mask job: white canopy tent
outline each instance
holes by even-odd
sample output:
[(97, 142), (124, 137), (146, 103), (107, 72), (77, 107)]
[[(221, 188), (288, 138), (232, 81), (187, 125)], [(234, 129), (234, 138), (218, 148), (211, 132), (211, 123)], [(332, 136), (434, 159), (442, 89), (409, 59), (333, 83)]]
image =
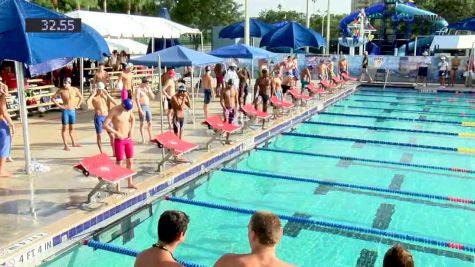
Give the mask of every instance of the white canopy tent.
[(87, 11), (78, 10), (67, 13), (66, 15), (73, 18), (80, 18), (84, 24), (85, 23), (92, 27), (96, 30), (104, 37), (129, 38), (178, 38), (184, 34), (202, 34), (199, 30), (185, 26), (163, 18), (112, 13), (108, 13)]
[(120, 51), (124, 51), (132, 55), (145, 55), (147, 52), (147, 45), (144, 44), (130, 39), (114, 39), (106, 38), (105, 40), (110, 50), (111, 51), (115, 50)]
[(446, 50), (463, 50), (470, 49), (474, 46), (475, 42), (475, 35), (441, 35), (439, 36), (434, 36), (433, 42), (432, 43), (430, 47), (431, 52), (432, 51), (437, 48), (437, 49)]

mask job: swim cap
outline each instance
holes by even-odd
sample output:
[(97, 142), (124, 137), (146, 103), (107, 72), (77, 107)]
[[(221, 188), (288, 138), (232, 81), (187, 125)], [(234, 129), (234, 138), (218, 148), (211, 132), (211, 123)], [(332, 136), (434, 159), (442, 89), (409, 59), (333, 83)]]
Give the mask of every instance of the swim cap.
[(174, 76), (175, 78), (176, 74), (174, 70), (175, 69), (171, 69), (167, 71), (168, 76), (173, 78)]
[(127, 62), (126, 68), (129, 69), (133, 67), (134, 65), (133, 64), (129, 62), (128, 64)]
[(130, 99), (128, 98), (122, 101), (122, 106), (128, 111), (132, 110), (133, 108), (133, 101)]
[(102, 82), (98, 82), (97, 85), (97, 89), (100, 90), (104, 90), (105, 88), (105, 84)]
[(65, 78), (63, 83), (65, 84), (68, 83), (66, 84), (71, 84), (72, 83), (71, 78), (67, 77)]
[(121, 100), (124, 101), (126, 99), (128, 99), (128, 92), (125, 88), (121, 90)]
[(182, 91), (186, 92), (187, 90), (185, 85), (181, 84), (180, 86), (179, 84), (178, 91)]

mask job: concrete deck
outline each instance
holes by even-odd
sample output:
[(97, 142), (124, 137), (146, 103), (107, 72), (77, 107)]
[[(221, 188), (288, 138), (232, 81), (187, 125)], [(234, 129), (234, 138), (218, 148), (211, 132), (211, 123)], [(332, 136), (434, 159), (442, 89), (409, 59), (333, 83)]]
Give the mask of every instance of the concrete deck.
[[(71, 151), (63, 151), (60, 135), (60, 113), (52, 111), (40, 119), (37, 114), (29, 118), (32, 157), (35, 161), (50, 167), (51, 171), (44, 173), (36, 173), (30, 176), (23, 174), (23, 141), (20, 121), (16, 122), (16, 133), (14, 137), (13, 156), (14, 162), (7, 164), (7, 169), (15, 173), (13, 178), (0, 178), (0, 238), (0, 266), (5, 262), (18, 266), (18, 256), (33, 243), (40, 243), (45, 234), (49, 235), (63, 231), (66, 227), (90, 217), (101, 211), (140, 193), (190, 167), (190, 164), (183, 164), (170, 168), (159, 174), (155, 172), (157, 161), (162, 157), (156, 145), (136, 143), (136, 153), (135, 168), (139, 173), (133, 178), (140, 189), (131, 191), (128, 196), (113, 195), (92, 209), (84, 207), (88, 192), (98, 183), (95, 177), (85, 177), (71, 168), (81, 159), (98, 153), (94, 128), (92, 111), (79, 111), (76, 135), (81, 148), (71, 148)], [(203, 121), (202, 102), (201, 96), (196, 102), (196, 124), (192, 124), (190, 119), (185, 129), (184, 139), (203, 146), (209, 138), (211, 133), (199, 123)], [(331, 95), (326, 95), (317, 101), (313, 101), (307, 107), (298, 109), (294, 113), (271, 121), (269, 127), (286, 121), (306, 110), (319, 105), (341, 93), (353, 89), (356, 83), (336, 91)], [(195, 162), (199, 162), (223, 152), (230, 147), (215, 142), (210, 150), (197, 150), (186, 156)], [(152, 105), (154, 128), (154, 133), (158, 133), (160, 129), (159, 105), (155, 101)], [(233, 134), (232, 139), (238, 143), (252, 136), (256, 136), (262, 131), (258, 129), (242, 134)], [(220, 114), (221, 110), (217, 99), (210, 104), (210, 114)], [(105, 150), (110, 154), (111, 150), (105, 133), (103, 137)], [(134, 134), (134, 140), (141, 140), (137, 124)]]

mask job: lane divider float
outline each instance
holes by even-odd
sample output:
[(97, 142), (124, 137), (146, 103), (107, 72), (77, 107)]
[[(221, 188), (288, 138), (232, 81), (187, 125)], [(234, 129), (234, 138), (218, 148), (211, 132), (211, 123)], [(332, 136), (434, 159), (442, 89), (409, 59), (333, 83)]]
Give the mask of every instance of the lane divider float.
[(221, 171), (231, 173), (249, 175), (268, 178), (301, 182), (324, 185), (334, 187), (338, 187), (356, 189), (377, 192), (381, 192), (396, 195), (401, 195), (422, 198), (427, 199), (461, 203), (470, 204), (475, 204), (475, 200), (469, 199), (465, 199), (457, 197), (449, 196), (445, 196), (430, 194), (415, 192), (399, 190), (394, 190), (385, 188), (370, 186), (346, 183), (310, 178), (271, 173), (246, 170), (242, 170), (233, 168), (222, 168)]
[(473, 103), (474, 99), (464, 100), (463, 99), (454, 97), (444, 98), (446, 97), (417, 97), (407, 96), (391, 95), (373, 94), (359, 93), (355, 93), (351, 95), (360, 96), (373, 97), (388, 98), (409, 99), (420, 101), (427, 101), (444, 102), (442, 101), (451, 102), (459, 102), (460, 99), (464, 101), (460, 101), (460, 102)]
[(442, 112), (422, 111), (418, 110), (402, 109), (384, 108), (361, 106), (357, 106), (347, 105), (349, 106), (341, 105), (333, 105), (333, 107), (341, 107), (353, 109), (374, 110), (382, 110), (380, 111), (389, 110), (404, 113), (426, 114), (429, 115), (450, 116), (455, 116), (470, 117), (474, 117), (475, 119), (475, 114), (471, 113), (459, 112), (461, 113), (451, 112)]
[(428, 145), (413, 144), (407, 143), (395, 142), (375, 140), (344, 137), (329, 136), (327, 135), (310, 134), (293, 132), (286, 133), (282, 133), (282, 135), (299, 137), (312, 138), (324, 139), (329, 140), (344, 141), (361, 143), (374, 144), (387, 145), (404, 147), (408, 147), (428, 149), (435, 150), (450, 151), (468, 153), (475, 153), (475, 149), (469, 148), (462, 148), (448, 147)]
[[(135, 257), (140, 253), (138, 250), (128, 248), (108, 243), (106, 243), (90, 239), (89, 240), (85, 240), (83, 241), (83, 245), (97, 249), (103, 250), (119, 254)], [(197, 264), (184, 261), (178, 260), (178, 262), (187, 267), (205, 267), (205, 266)]]
[(328, 158), (344, 160), (371, 163), (385, 164), (399, 166), (427, 169), (446, 171), (454, 172), (467, 173), (475, 173), (475, 170), (466, 169), (464, 168), (450, 167), (446, 167), (429, 165), (409, 163), (402, 163), (397, 161), (377, 160), (365, 158), (353, 157), (337, 155), (326, 154), (298, 151), (279, 149), (266, 148), (262, 147), (263, 148), (256, 148), (256, 151), (265, 151), (269, 152), (291, 154), (304, 156)]
[[(330, 112), (321, 112), (318, 114), (327, 115), (339, 116), (352, 117), (369, 118), (382, 119), (393, 120), (406, 121), (417, 122), (432, 123), (451, 124), (461, 126), (466, 126), (468, 125), (463, 125), (463, 122), (456, 121), (442, 120), (437, 120), (419, 119), (403, 118), (386, 116), (382, 116), (368, 115), (349, 113), (331, 112)], [(473, 122), (473, 126), (475, 127), (475, 122)]]
[[(276, 214), (280, 219), (303, 224), (323, 226), (324, 227), (349, 231), (391, 238), (430, 245), (439, 247), (455, 249), (475, 253), (475, 246), (466, 245), (461, 243), (443, 241), (425, 237), (418, 236), (406, 233), (383, 230), (372, 228), (353, 225), (331, 221), (325, 221), (306, 218), (296, 216), (292, 216), (280, 214)], [(165, 199), (169, 201), (195, 206), (221, 210), (250, 215), (254, 214), (257, 210), (229, 206), (229, 205), (218, 204), (207, 202), (176, 197), (168, 196)]]
[[(423, 94), (416, 90), (410, 90), (405, 89), (401, 90), (391, 90), (383, 89), (385, 90), (365, 89), (361, 88), (357, 90), (363, 92), (385, 93), (394, 93), (400, 95), (405, 95), (410, 94), (415, 95), (422, 96), (431, 95), (429, 94)], [(439, 92), (435, 95), (440, 95), (449, 96), (452, 98), (464, 98), (473, 99), (474, 93), (467, 94), (459, 93), (461, 94), (453, 93), (443, 92)]]
[(427, 104), (419, 103), (399, 102), (390, 101), (376, 100), (356, 99), (346, 99), (344, 100), (357, 102), (374, 103), (395, 104), (399, 105), (410, 106), (421, 106), (428, 107), (443, 108), (464, 109), (471, 109), (475, 108), (475, 106), (469, 105), (464, 106), (462, 105), (439, 105)]

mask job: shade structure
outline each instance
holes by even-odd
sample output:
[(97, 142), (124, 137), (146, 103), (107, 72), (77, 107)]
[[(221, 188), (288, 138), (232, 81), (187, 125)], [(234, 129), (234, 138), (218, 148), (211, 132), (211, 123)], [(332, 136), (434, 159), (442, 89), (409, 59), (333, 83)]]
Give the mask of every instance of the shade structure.
[(191, 28), (163, 18), (155, 17), (131, 15), (125, 14), (109, 13), (86, 11), (75, 11), (65, 14), (73, 18), (81, 18), (83, 22), (93, 27), (104, 37), (129, 38), (139, 38), (143, 37), (150, 38), (154, 37), (177, 38), (184, 34), (200, 34), (201, 32), (197, 29)]
[(16, 77), (18, 88), (19, 107), (23, 133), (25, 158), (25, 169), (28, 175), (31, 171), (31, 156), (29, 142), (28, 120), (24, 90), (24, 64), (39, 66), (44, 71), (45, 68), (55, 68), (65, 63), (70, 58), (82, 57), (100, 60), (106, 55), (111, 54), (106, 43), (99, 33), (84, 23), (81, 26), (81, 31), (73, 33), (27, 33), (25, 27), (25, 18), (67, 18), (66, 16), (47, 9), (23, 0), (2, 0), (0, 3), (0, 60), (7, 59), (15, 61)]
[(277, 55), (264, 49), (259, 48), (250, 46), (243, 44), (239, 44), (235, 45), (231, 45), (222, 47), (209, 52), (209, 54), (217, 57), (226, 58), (241, 58), (252, 59), (269, 58), (276, 57)]
[(451, 29), (459, 30), (474, 31), (475, 33), (475, 17), (471, 17), (473, 18), (468, 18), (458, 22), (450, 24), (448, 27)]
[(107, 44), (97, 31), (83, 23), (81, 32), (73, 33), (26, 33), (25, 18), (67, 18), (67, 16), (52, 11), (32, 3), (21, 0), (4, 0), (0, 2), (0, 59), (8, 59), (21, 62), (30, 65), (34, 65), (46, 62), (53, 59), (68, 57), (85, 57), (100, 60), (106, 55), (110, 54)]
[(144, 44), (130, 39), (112, 39), (109, 38), (105, 39), (108, 46), (111, 51), (115, 50), (122, 51), (122, 50), (128, 53), (128, 54), (137, 55), (143, 55), (147, 53), (147, 45)]
[[(253, 18), (249, 20), (249, 29), (251, 37), (262, 37), (267, 33), (275, 28), (275, 27), (262, 21), (258, 19)], [(239, 38), (243, 38), (244, 34), (245, 22), (239, 22), (227, 26), (222, 29), (219, 33), (219, 38), (228, 38), (232, 39)]]
[(287, 47), (295, 50), (306, 46), (311, 47), (320, 47), (325, 45), (325, 39), (318, 33), (296, 22), (290, 22), (285, 25), (270, 32), (263, 36), (260, 45), (261, 47), (274, 48)]
[(195, 66), (201, 66), (223, 62), (223, 59), (187, 48), (183, 46), (174, 46), (169, 48), (139, 57), (131, 59), (131, 62), (135, 64), (149, 66), (157, 66), (157, 60), (159, 56), (160, 58), (162, 66), (172, 67)]

